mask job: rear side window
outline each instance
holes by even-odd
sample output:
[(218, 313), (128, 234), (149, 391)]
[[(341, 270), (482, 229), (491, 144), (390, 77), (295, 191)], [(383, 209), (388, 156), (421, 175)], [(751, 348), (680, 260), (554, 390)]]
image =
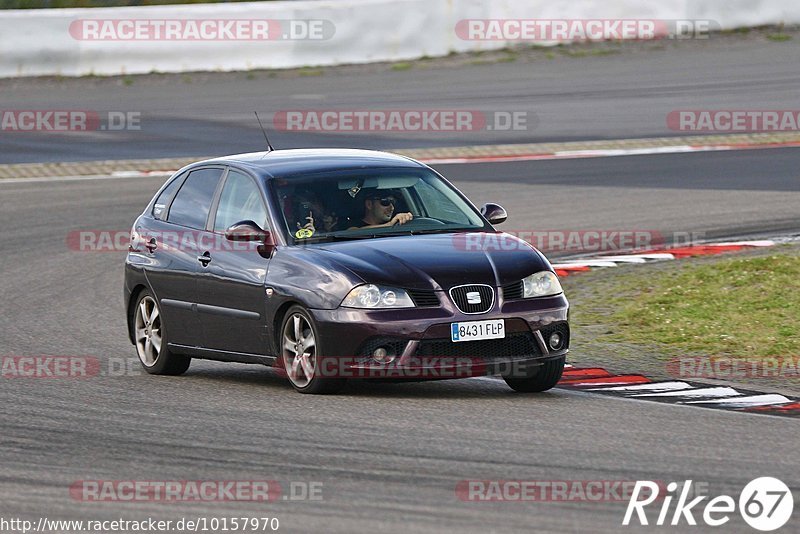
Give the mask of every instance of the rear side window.
[(170, 201), (180, 185), (185, 174), (176, 178), (169, 183), (159, 195), (155, 202), (152, 212), (153, 217), (159, 220), (164, 220), (166, 217), (166, 210)]
[(168, 222), (196, 229), (205, 228), (211, 204), (222, 173), (222, 169), (202, 169), (191, 172), (177, 194), (169, 211)]

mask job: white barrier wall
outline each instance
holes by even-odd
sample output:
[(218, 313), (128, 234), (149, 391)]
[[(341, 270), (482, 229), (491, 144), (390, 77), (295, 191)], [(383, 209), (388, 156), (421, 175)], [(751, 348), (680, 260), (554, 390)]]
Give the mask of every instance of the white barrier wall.
[[(455, 32), (457, 22), (464, 19), (708, 19), (718, 22), (722, 29), (771, 24), (800, 24), (800, 0), (392, 0), (312, 0), (303, 1), (81, 9), (21, 10), (0, 11), (0, 77), (47, 75), (112, 75), (153, 72), (220, 71), (313, 66), (400, 60), (467, 51), (503, 48), (513, 43), (505, 41), (477, 41), (460, 39)], [(323, 40), (296, 39), (254, 40), (85, 40), (74, 37), (69, 31), (85, 19), (143, 20), (202, 19), (319, 20), (332, 36)]]

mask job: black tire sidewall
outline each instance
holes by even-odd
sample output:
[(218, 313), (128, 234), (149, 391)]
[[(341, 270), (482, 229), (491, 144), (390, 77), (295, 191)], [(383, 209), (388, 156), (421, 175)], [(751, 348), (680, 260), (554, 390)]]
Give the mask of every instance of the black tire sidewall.
[(558, 358), (545, 361), (536, 373), (528, 377), (523, 378), (503, 377), (507, 384), (516, 391), (522, 393), (537, 393), (544, 392), (555, 387), (562, 375), (565, 363), (566, 355)]

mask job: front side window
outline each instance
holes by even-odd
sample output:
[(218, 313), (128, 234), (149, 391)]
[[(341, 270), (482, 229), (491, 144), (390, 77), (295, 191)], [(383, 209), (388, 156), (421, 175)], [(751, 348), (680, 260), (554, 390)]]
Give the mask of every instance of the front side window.
[(204, 169), (192, 171), (178, 192), (170, 208), (168, 216), (168, 222), (196, 229), (204, 229), (208, 218), (210, 207), (222, 173), (222, 169)]
[(252, 179), (235, 171), (231, 171), (227, 178), (221, 194), (214, 225), (214, 232), (223, 232), (235, 223), (247, 220), (253, 221), (263, 229), (267, 230), (267, 214), (260, 191)]

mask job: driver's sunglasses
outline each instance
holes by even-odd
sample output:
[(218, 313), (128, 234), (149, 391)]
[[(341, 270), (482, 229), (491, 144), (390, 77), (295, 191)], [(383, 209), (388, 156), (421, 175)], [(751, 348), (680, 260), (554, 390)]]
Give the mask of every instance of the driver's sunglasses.
[(384, 198), (380, 198), (379, 201), (381, 206), (386, 207), (387, 207), (396, 203), (396, 199), (391, 197), (386, 197)]

